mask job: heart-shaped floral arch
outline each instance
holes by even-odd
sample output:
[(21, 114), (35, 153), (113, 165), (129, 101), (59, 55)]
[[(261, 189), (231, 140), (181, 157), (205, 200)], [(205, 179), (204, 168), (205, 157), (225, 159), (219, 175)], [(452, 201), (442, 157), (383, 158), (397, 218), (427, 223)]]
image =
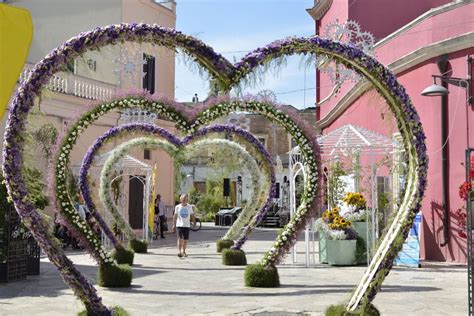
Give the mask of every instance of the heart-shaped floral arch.
[[(265, 168), (269, 175), (270, 188), (268, 196), (263, 206), (252, 221), (243, 231), (236, 243), (240, 248), (246, 240), (251, 231), (259, 224), (268, 210), (275, 193), (275, 176), (271, 157), (262, 144), (250, 133), (240, 128), (230, 125), (214, 125), (201, 129), (186, 137), (182, 141), (167, 130), (151, 124), (143, 123), (131, 123), (111, 128), (98, 138), (91, 146), (87, 152), (82, 163), (79, 176), (79, 186), (86, 205), (96, 219), (101, 223), (105, 223), (101, 216), (96, 210), (97, 208), (93, 201), (88, 183), (88, 174), (94, 158), (104, 145), (114, 139), (132, 133), (140, 133), (162, 138), (169, 144), (168, 151), (173, 153), (174, 149), (186, 148), (190, 144), (198, 139), (212, 135), (232, 136), (251, 145), (263, 158)], [(71, 209), (72, 202), (64, 188), (66, 184), (63, 175), (67, 169), (67, 165), (60, 162), (67, 160), (70, 149), (65, 154), (63, 148), (69, 149), (73, 147), (77, 139), (73, 134), (77, 135), (77, 129), (84, 129), (80, 126), (91, 124), (95, 116), (94, 109), (82, 117), (77, 124), (70, 129), (59, 150), (61, 154), (56, 165), (56, 191), (59, 198), (58, 207), (64, 215), (72, 221), (72, 227), (78, 229), (80, 234), (87, 238), (91, 235), (89, 226), (77, 227), (79, 219), (76, 211), (71, 214), (67, 211)], [(114, 217), (125, 231), (130, 230), (129, 226), (122, 220), (120, 214), (112, 207), (110, 211), (116, 213)], [(140, 103), (137, 99), (124, 100), (116, 103), (125, 107), (137, 104), (141, 104), (146, 108), (146, 103)], [(94, 258), (101, 258), (101, 253), (86, 240), (85, 244)], [(129, 144), (125, 143), (123, 148), (116, 148), (126, 152), (128, 147), (133, 146), (133, 141)], [(100, 225), (104, 231), (111, 229), (105, 224)], [(108, 264), (102, 260), (99, 260), (99, 264)], [(135, 233), (129, 232), (130, 237)], [(119, 242), (115, 241), (114, 245)]]
[[(426, 154), (425, 137), (419, 117), (404, 88), (398, 82), (392, 73), (375, 59), (365, 54), (358, 48), (318, 37), (283, 39), (253, 51), (236, 64), (232, 64), (200, 41), (169, 28), (145, 24), (121, 24), (97, 28), (71, 39), (54, 50), (36, 65), (27, 80), (21, 84), (12, 102), (6, 128), (3, 154), (4, 158), (3, 168), (9, 193), (19, 214), (51, 261), (57, 266), (64, 280), (84, 303), (89, 312), (106, 314), (110, 312), (102, 303), (94, 288), (80, 273), (55, 242), (48, 225), (41, 217), (28, 198), (28, 193), (22, 172), (23, 162), (24, 134), (27, 116), (41, 90), (55, 72), (65, 69), (67, 64), (87, 51), (123, 41), (142, 42), (158, 44), (172, 49), (179, 48), (209, 72), (219, 85), (221, 91), (227, 92), (260, 67), (279, 57), (297, 54), (325, 55), (334, 61), (341, 63), (365, 77), (383, 97), (396, 118), (398, 127), (401, 134), (408, 161), (407, 185), (402, 197), (399, 210), (379, 243), (379, 247), (352, 298), (347, 308), (354, 310), (371, 302), (391, 268), (396, 255), (401, 248), (421, 204), (426, 185), (428, 159)], [(272, 250), (262, 263), (267, 264), (276, 263), (279, 252)], [(198, 121), (189, 128), (195, 130), (209, 121), (201, 114)], [(297, 222), (303, 222), (308, 219), (304, 217)], [(232, 107), (233, 102), (228, 102), (226, 106)], [(279, 235), (280, 241), (285, 236)]]
[[(138, 239), (130, 225), (125, 221), (113, 200), (110, 185), (110, 176), (115, 169), (118, 162), (125, 157), (127, 153), (136, 148), (161, 149), (176, 159), (178, 156), (182, 158), (192, 156), (204, 149), (210, 149), (221, 148), (225, 150), (228, 155), (238, 157), (241, 162), (242, 169), (250, 174), (251, 194), (249, 201), (242, 211), (238, 219), (244, 218), (239, 225), (235, 225), (240, 221), (235, 221), (226, 234), (226, 239), (233, 240), (239, 236), (239, 232), (243, 227), (266, 200), (260, 199), (261, 194), (268, 196), (270, 187), (264, 183), (264, 175), (254, 157), (243, 147), (238, 142), (220, 138), (204, 139), (198, 140), (186, 147), (184, 152), (166, 141), (155, 137), (137, 137), (123, 143), (111, 151), (109, 156), (104, 163), (100, 176), (99, 196), (104, 208), (111, 213), (118, 227), (125, 235), (129, 240), (134, 239)], [(266, 163), (262, 165), (268, 169), (265, 173), (268, 177), (267, 181), (271, 182), (270, 174), (272, 173), (273, 166)]]

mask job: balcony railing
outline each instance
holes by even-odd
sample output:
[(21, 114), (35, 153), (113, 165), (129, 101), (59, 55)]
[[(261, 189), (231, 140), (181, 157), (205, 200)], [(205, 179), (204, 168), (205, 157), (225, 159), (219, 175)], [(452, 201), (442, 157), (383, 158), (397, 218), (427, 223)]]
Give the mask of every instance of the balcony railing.
[[(117, 91), (117, 86), (92, 79), (77, 75), (65, 73), (54, 74), (46, 86), (46, 88), (52, 91), (76, 96), (82, 98), (101, 101), (109, 99)], [(27, 79), (32, 68), (31, 64), (27, 64), (20, 75), (19, 82), (22, 83)]]

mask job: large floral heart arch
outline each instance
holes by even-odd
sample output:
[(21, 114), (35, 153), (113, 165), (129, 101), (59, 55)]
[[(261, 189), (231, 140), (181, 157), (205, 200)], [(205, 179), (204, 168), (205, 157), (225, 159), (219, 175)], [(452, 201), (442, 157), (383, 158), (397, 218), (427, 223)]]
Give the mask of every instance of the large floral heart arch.
[[(95, 289), (83, 276), (55, 243), (50, 232), (50, 228), (28, 199), (28, 193), (22, 173), (23, 159), (24, 133), (27, 116), (44, 86), (55, 72), (64, 69), (69, 62), (89, 50), (95, 50), (107, 45), (124, 41), (153, 43), (173, 49), (179, 48), (202, 67), (206, 69), (219, 85), (222, 92), (227, 92), (259, 67), (279, 57), (296, 54), (322, 54), (337, 62), (341, 63), (365, 77), (383, 97), (396, 118), (398, 127), (401, 134), (408, 161), (407, 185), (402, 198), (399, 210), (382, 238), (371, 262), (359, 285), (353, 293), (347, 309), (352, 311), (365, 306), (373, 300), (385, 277), (389, 273), (396, 255), (401, 248), (421, 203), (426, 184), (428, 161), (426, 154), (425, 137), (418, 115), (403, 87), (397, 81), (395, 76), (374, 58), (366, 55), (357, 48), (317, 37), (283, 39), (251, 52), (234, 65), (200, 41), (175, 30), (154, 25), (142, 24), (121, 24), (97, 28), (72, 38), (54, 50), (36, 65), (28, 78), (19, 88), (11, 105), (5, 134), (3, 156), (3, 168), (9, 193), (19, 214), (53, 264), (57, 266), (64, 280), (84, 303), (89, 312), (99, 314), (110, 314), (110, 310), (104, 306)], [(208, 123), (206, 109), (190, 125), (183, 119), (182, 124), (187, 125), (193, 131)], [(238, 101), (229, 101), (221, 104), (222, 113), (215, 111), (221, 116)], [(312, 215), (310, 211), (301, 215), (297, 223), (303, 223)], [(264, 263), (271, 264), (274, 257), (271, 250), (264, 259)], [(241, 104), (248, 104), (244, 99)], [(181, 123), (176, 120), (178, 128)]]

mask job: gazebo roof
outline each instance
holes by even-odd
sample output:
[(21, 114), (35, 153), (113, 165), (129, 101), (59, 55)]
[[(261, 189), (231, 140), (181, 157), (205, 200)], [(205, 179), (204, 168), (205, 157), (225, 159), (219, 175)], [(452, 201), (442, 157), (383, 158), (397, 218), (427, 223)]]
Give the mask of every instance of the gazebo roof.
[[(129, 155), (125, 155), (115, 166), (115, 170), (123, 170), (127, 173), (136, 173), (140, 174), (143, 172), (151, 171), (153, 167)], [(100, 154), (95, 157), (93, 164), (90, 168), (98, 168), (102, 169), (102, 167), (111, 154), (111, 151), (101, 154)], [(77, 175), (82, 165), (75, 165), (71, 167), (73, 174)]]
[[(119, 162), (116, 166), (117, 169), (128, 168), (136, 168), (145, 170), (150, 169), (151, 171), (151, 166), (150, 166), (139, 160), (129, 155), (125, 155)], [(108, 158), (110, 157), (111, 153), (111, 151), (110, 151), (103, 154), (97, 155), (95, 159), (94, 160), (94, 165), (97, 166), (103, 166)]]
[(333, 155), (339, 151), (344, 154), (351, 151), (379, 153), (387, 153), (392, 151), (399, 146), (397, 142), (384, 135), (369, 130), (362, 127), (350, 124), (346, 124), (329, 133), (321, 136), (317, 138), (318, 143), (324, 155)]

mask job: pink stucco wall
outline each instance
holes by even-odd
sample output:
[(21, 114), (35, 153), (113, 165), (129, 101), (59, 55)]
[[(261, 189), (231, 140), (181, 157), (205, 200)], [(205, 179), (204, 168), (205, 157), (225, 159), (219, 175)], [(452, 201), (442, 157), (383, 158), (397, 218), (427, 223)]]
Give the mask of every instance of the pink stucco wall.
[[(414, 1), (372, 0), (360, 0), (356, 1), (349, 1), (349, 12), (348, 16), (349, 20), (354, 20), (359, 22), (362, 30), (369, 30), (375, 37), (378, 40), (383, 38), (432, 8), (451, 2), (450, 0), (418, 0)], [(339, 3), (345, 1), (334, 1), (334, 3)]]
[[(439, 55), (431, 59), (420, 63), (414, 64), (408, 69), (397, 75), (399, 81), (407, 90), (420, 116), (427, 138), (427, 148), (430, 161), (428, 175), (428, 185), (422, 207), (423, 217), (423, 225), (421, 245), (421, 259), (430, 260), (466, 263), (466, 240), (458, 236), (458, 223), (455, 212), (464, 205), (458, 194), (459, 185), (463, 182), (465, 173), (464, 164), (465, 149), (469, 146), (474, 146), (474, 128), (469, 129), (470, 144), (467, 143), (468, 125), (474, 122), (474, 107), (465, 107), (465, 89), (450, 85), (448, 101), (448, 123), (449, 139), (448, 143), (449, 209), (449, 240), (447, 246), (439, 246), (443, 240), (443, 211), (441, 207), (442, 202), (441, 119), (441, 97), (423, 97), (419, 93), (432, 83), (431, 74), (440, 74), (436, 64)], [(474, 31), (472, 20), (472, 12), (474, 12), (474, 2), (434, 16), (416, 25), (377, 47), (377, 57), (383, 64), (389, 64), (406, 55), (420, 48), (445, 39), (453, 38)], [(333, 122), (323, 128), (323, 134), (349, 123), (362, 126), (389, 136), (397, 130), (392, 117), (387, 112), (385, 103), (371, 90), (361, 96)], [(466, 78), (466, 55), (474, 55), (474, 48), (470, 48), (451, 52), (447, 55), (452, 69), (450, 76)], [(353, 85), (347, 83), (338, 96), (321, 107), (321, 118), (323, 119)], [(319, 84), (324, 87), (329, 83), (322, 77)], [(393, 2), (395, 7), (399, 6), (398, 2)], [(372, 27), (378, 27), (375, 21)], [(372, 2), (364, 0), (363, 3)], [(431, 1), (434, 3), (443, 1)]]
[[(474, 12), (474, 3), (469, 3), (455, 9), (440, 13), (424, 20), (387, 41), (383, 41), (375, 45), (375, 53), (378, 60), (385, 65), (392, 63), (400, 58), (409, 54), (425, 46), (461, 35), (474, 30), (474, 24), (472, 18), (472, 12)], [(320, 111), (322, 119), (329, 112), (354, 85), (354, 82), (345, 82), (341, 88), (339, 93), (321, 107)], [(321, 79), (319, 84), (320, 96), (321, 100), (331, 92), (332, 86), (325, 75), (321, 73)], [(332, 10), (337, 11), (337, 8), (331, 8), (321, 22), (321, 29), (324, 29), (325, 25), (335, 19), (334, 16), (329, 16)], [(363, 32), (366, 30), (372, 32), (372, 29), (366, 29), (362, 27)], [(342, 16), (338, 21), (345, 21)], [(334, 4), (341, 5), (336, 0)], [(432, 74), (437, 74), (437, 71)]]

